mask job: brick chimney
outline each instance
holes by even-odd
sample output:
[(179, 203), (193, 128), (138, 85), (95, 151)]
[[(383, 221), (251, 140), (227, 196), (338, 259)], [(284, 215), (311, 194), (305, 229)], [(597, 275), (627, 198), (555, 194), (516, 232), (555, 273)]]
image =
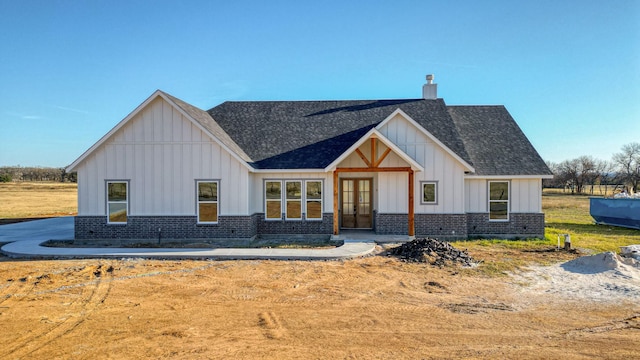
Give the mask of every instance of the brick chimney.
[(437, 84), (433, 84), (434, 74), (432, 74), (426, 75), (427, 84), (423, 85), (423, 98), (426, 99), (430, 100), (437, 99)]

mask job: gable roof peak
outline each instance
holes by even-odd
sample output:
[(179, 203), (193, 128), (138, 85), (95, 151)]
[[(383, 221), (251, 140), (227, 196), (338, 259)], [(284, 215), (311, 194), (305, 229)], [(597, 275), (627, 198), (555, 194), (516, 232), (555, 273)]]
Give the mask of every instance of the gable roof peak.
[(67, 172), (74, 171), (81, 162), (100, 147), (119, 130), (151, 103), (159, 97), (172, 106), (201, 130), (209, 136), (249, 169), (252, 168), (247, 164), (252, 161), (248, 156), (211, 117), (208, 113), (169, 94), (163, 91), (158, 89), (151, 94), (148, 98), (137, 107), (100, 139), (71, 164), (65, 168)]

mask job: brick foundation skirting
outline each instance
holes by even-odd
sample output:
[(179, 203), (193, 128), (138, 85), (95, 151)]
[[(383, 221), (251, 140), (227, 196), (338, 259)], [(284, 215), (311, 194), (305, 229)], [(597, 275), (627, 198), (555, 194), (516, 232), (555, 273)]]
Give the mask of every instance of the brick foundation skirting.
[[(196, 216), (129, 216), (127, 224), (118, 225), (106, 223), (106, 216), (76, 216), (75, 221), (75, 239), (81, 240), (98, 239), (181, 239), (246, 239), (261, 235), (310, 235), (333, 234), (333, 213), (324, 213), (322, 221), (306, 220), (293, 221), (289, 220), (267, 221), (262, 213), (257, 213), (250, 216), (219, 216), (219, 223), (210, 225), (198, 224)], [(511, 213), (509, 222), (489, 221), (487, 213), (471, 213), (469, 214), (415, 214), (415, 235), (420, 236), (428, 236), (446, 239), (456, 239), (472, 237), (522, 238), (544, 237), (544, 213)], [(408, 235), (408, 214), (387, 214), (375, 213), (374, 228), (377, 235)]]
[[(467, 237), (467, 225), (466, 214), (415, 214), (414, 219), (414, 224), (415, 234), (419, 237), (434, 237), (452, 239), (463, 239)], [(391, 235), (399, 234), (404, 235), (408, 234), (408, 214), (389, 214), (375, 213), (375, 233), (381, 235)]]
[(323, 213), (323, 220), (267, 220), (264, 218), (264, 214), (256, 214), (259, 216), (258, 225), (258, 234), (266, 234), (270, 235), (277, 234), (294, 234), (298, 235), (303, 234), (332, 234), (333, 228), (333, 213)]
[(373, 215), (375, 216), (374, 223), (374, 229), (376, 234), (381, 235), (408, 235), (408, 214), (391, 214), (377, 213), (377, 212)]
[[(501, 222), (489, 221), (489, 213), (471, 213), (469, 214), (415, 214), (414, 221), (415, 235), (420, 236), (427, 236), (448, 239), (461, 239), (473, 237), (520, 238), (544, 238), (544, 214), (538, 213), (511, 213), (509, 222)], [(404, 235), (408, 234), (408, 214), (387, 214), (375, 213), (375, 233), (382, 235), (393, 234)]]
[(76, 216), (74, 229), (75, 239), (176, 239), (235, 238), (241, 239), (254, 237), (257, 233), (258, 216), (255, 214), (251, 216), (220, 216), (218, 224), (197, 224), (197, 217), (193, 216), (129, 216), (127, 224), (106, 224), (106, 216)]
[(510, 238), (544, 238), (544, 234), (545, 226), (543, 213), (509, 213), (509, 221), (504, 222), (496, 221), (489, 221), (489, 213), (469, 213), (467, 216), (467, 232), (469, 237), (487, 237)]
[(419, 236), (433, 237), (451, 239), (463, 239), (467, 238), (467, 218), (466, 214), (416, 214), (414, 222), (415, 234)]

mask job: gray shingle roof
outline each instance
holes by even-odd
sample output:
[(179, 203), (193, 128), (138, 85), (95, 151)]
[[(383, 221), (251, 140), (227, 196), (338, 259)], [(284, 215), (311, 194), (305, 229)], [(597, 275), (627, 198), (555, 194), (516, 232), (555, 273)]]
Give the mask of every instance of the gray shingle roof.
[(504, 106), (447, 106), (442, 99), (431, 100), (419, 99), (389, 100), (313, 101), (235, 101), (222, 103), (206, 112), (168, 94), (163, 93), (231, 150), (256, 169), (322, 169), (330, 164), (372, 128), (379, 124), (399, 108), (475, 169), (477, 175), (551, 175), (549, 169)]
[(504, 106), (449, 106), (448, 110), (476, 170), (476, 175), (551, 175), (552, 173), (524, 134)]
[(169, 94), (161, 91), (163, 95), (167, 96), (171, 100), (179, 107), (188, 114), (208, 131), (212, 134), (226, 146), (233, 151), (246, 162), (251, 162), (250, 158), (240, 146), (211, 118), (208, 113)]
[(470, 158), (442, 100), (407, 99), (403, 100), (306, 101), (226, 102), (207, 111), (211, 116), (248, 155), (253, 161), (252, 166), (261, 169), (289, 169), (322, 168), (326, 167), (365, 134), (399, 108), (430, 132), (464, 160), (470, 162)]

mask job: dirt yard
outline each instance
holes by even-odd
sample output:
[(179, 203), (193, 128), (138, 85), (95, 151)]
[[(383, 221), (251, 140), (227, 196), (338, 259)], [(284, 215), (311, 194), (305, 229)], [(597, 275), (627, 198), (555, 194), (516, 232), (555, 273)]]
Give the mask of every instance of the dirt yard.
[[(394, 258), (379, 255), (355, 260), (319, 262), (293, 261), (203, 261), (105, 260), (23, 261), (0, 258), (0, 359), (98, 358), (251, 359), (334, 359), (547, 358), (577, 359), (592, 358), (628, 359), (640, 357), (640, 299), (631, 297), (606, 301), (596, 301), (553, 292), (531, 291), (531, 280), (507, 276), (489, 276), (476, 270), (453, 267), (437, 268), (423, 263), (407, 263)], [(574, 258), (578, 255), (545, 253), (551, 262)], [(500, 253), (492, 247), (493, 257), (519, 256), (512, 251)], [(469, 251), (476, 258), (488, 255)]]

